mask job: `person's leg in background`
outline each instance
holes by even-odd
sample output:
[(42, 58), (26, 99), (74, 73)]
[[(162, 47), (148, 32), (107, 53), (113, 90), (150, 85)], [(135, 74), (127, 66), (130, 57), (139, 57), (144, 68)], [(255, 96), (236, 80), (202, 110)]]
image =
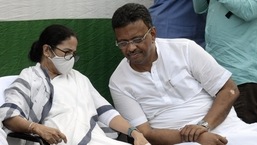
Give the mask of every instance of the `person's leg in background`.
[(236, 111), (239, 118), (241, 118), (244, 122), (248, 123), (252, 123), (257, 122), (257, 84), (255, 83), (246, 83), (244, 84), (238, 85), (238, 87), (240, 91), (240, 95), (239, 97), (234, 104), (234, 107)]

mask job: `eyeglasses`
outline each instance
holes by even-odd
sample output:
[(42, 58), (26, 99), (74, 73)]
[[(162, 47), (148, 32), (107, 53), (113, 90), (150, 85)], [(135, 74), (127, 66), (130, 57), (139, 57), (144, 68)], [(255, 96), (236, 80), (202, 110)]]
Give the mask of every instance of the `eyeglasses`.
[(123, 41), (117, 42), (116, 40), (116, 46), (117, 46), (121, 49), (127, 48), (130, 43), (136, 45), (136, 44), (140, 44), (144, 39), (145, 41), (145, 39), (147, 35), (152, 29), (152, 28), (153, 27), (149, 28), (147, 32), (145, 33), (143, 37), (138, 37), (128, 41)]
[[(63, 50), (57, 47), (53, 47), (60, 51), (64, 53), (64, 56), (63, 56), (65, 60), (69, 60), (73, 58), (71, 57), (74, 57), (76, 63), (77, 60), (78, 62), (79, 56), (76, 55), (76, 52), (66, 51)], [(51, 51), (56, 55), (57, 56), (54, 52), (55, 51)], [(52, 47), (50, 48), (53, 50)]]

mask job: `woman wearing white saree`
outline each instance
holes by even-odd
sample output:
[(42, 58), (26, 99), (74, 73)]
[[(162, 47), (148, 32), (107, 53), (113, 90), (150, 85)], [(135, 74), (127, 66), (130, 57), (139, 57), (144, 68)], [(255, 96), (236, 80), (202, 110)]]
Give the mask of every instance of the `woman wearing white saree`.
[(4, 126), (9, 130), (16, 132), (23, 132), (37, 134), (51, 144), (86, 145), (126, 145), (127, 143), (118, 141), (107, 137), (97, 123), (98, 120), (115, 130), (131, 136), (135, 139), (135, 145), (144, 145), (149, 143), (137, 129), (131, 126), (97, 91), (92, 85), (87, 77), (72, 68), (75, 62), (78, 58), (75, 54), (78, 42), (75, 34), (69, 29), (61, 25), (50, 25), (41, 34), (39, 40), (33, 43), (29, 55), (30, 60), (37, 63), (36, 65), (22, 70), (19, 76), (9, 88), (5, 90), (6, 103), (1, 107), (0, 116), (3, 121)]

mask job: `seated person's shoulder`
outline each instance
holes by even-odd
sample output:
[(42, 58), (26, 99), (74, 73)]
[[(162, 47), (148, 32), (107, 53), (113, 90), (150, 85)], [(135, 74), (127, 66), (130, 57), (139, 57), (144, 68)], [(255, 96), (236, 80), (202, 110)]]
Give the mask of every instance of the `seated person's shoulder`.
[(185, 38), (156, 38), (156, 42), (159, 43), (175, 43), (173, 44), (180, 43), (191, 43), (195, 41)]
[[(180, 50), (183, 49), (187, 49), (192, 47), (193, 46), (197, 44), (193, 41), (189, 39), (185, 38), (174, 38), (170, 39), (156, 38), (156, 43), (157, 47), (165, 48), (169, 47), (168, 48), (172, 48), (173, 50), (176, 49), (174, 50), (178, 49)], [(167, 49), (169, 50), (171, 49)]]

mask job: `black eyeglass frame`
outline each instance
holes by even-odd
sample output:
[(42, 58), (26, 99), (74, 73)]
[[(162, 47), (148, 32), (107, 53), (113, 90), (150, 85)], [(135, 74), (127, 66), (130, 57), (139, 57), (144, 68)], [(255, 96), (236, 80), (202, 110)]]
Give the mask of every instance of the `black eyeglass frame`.
[(125, 41), (126, 40), (117, 42), (117, 40), (115, 41), (115, 45), (119, 47), (121, 49), (127, 48), (130, 43), (135, 45), (138, 44), (139, 44), (145, 40), (148, 33), (149, 34), (150, 33), (153, 27), (152, 27), (148, 29), (146, 33), (145, 33), (143, 37), (138, 37), (131, 40)]
[(64, 53), (64, 56), (63, 56), (66, 61), (67, 59), (67, 61), (73, 58), (71, 57), (74, 57), (76, 63), (78, 61), (79, 57), (76, 53), (77, 52), (72, 52), (72, 53), (68, 51), (65, 51), (57, 47), (50, 47), (54, 54), (54, 55), (59, 56), (54, 53), (54, 49), (52, 48), (54, 48)]

